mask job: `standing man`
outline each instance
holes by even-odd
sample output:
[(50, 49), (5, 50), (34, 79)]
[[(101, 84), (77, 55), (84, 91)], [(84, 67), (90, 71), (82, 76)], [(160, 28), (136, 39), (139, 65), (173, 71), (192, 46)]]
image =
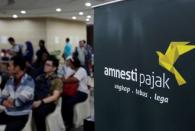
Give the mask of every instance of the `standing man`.
[(34, 95), (34, 89), (35, 85), (33, 79), (28, 75), (24, 72), (25, 68), (25, 61), (22, 57), (18, 56), (14, 56), (9, 64), (9, 65), (8, 69), (12, 76), (13, 77), (10, 77), (5, 86), (0, 97), (0, 104), (4, 106), (5, 107), (5, 111), (1, 113), (0, 114), (0, 125), (6, 125), (6, 127), (5, 131), (20, 131), (24, 128), (26, 123), (28, 120), (29, 112), (30, 114), (32, 106)]
[(10, 50), (10, 55), (13, 56), (18, 55), (22, 55), (22, 50), (20, 46), (21, 45), (19, 45), (15, 43), (15, 39), (13, 37), (9, 37), (8, 40), (8, 41), (12, 47)]
[(90, 75), (91, 71), (90, 69), (92, 68), (92, 60), (93, 48), (87, 43), (86, 42), (84, 39), (83, 42), (86, 50), (85, 61), (85, 66), (86, 64), (85, 68), (87, 72), (88, 75)]
[(45, 54), (49, 55), (49, 53), (45, 45), (45, 41), (43, 40), (39, 40), (39, 49), (36, 53), (36, 58), (37, 58), (36, 62), (36, 66), (40, 66), (44, 64), (43, 62), (42, 64), (42, 60), (43, 54)]
[(66, 38), (66, 44), (64, 48), (64, 54), (65, 60), (68, 56), (69, 58), (72, 54), (73, 49), (71, 48), (73, 48), (71, 42), (70, 44), (70, 39), (68, 38)]
[(87, 53), (84, 42), (81, 40), (80, 42), (79, 40), (79, 45), (75, 50), (75, 52), (78, 52), (78, 58), (82, 66), (85, 67), (86, 62), (85, 64), (86, 59), (86, 55)]

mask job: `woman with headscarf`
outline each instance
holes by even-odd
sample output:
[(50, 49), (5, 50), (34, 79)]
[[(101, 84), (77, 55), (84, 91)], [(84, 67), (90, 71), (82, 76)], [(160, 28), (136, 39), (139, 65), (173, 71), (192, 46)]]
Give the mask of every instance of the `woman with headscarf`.
[(25, 49), (24, 56), (25, 60), (29, 62), (30, 63), (34, 62), (33, 61), (33, 58), (34, 52), (32, 44), (30, 41), (28, 41), (25, 43), (26, 47), (26, 51)]

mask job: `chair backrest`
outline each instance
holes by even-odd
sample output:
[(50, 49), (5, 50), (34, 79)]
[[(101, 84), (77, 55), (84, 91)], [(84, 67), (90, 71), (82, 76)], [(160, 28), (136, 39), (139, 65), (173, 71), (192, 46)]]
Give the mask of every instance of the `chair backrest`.
[(56, 106), (56, 107), (55, 111), (48, 116), (47, 117), (46, 119), (47, 131), (64, 131), (65, 129), (63, 121), (61, 114), (61, 108), (62, 102), (62, 98), (60, 97)]

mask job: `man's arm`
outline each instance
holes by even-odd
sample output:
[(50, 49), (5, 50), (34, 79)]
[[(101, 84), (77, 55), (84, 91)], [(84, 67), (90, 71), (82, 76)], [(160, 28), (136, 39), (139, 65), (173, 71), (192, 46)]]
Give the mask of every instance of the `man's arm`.
[(0, 96), (0, 104), (3, 105), (4, 100), (8, 99), (9, 95), (10, 97), (9, 90), (9, 86), (5, 85), (5, 88), (3, 90), (1, 95)]
[(58, 100), (62, 92), (63, 84), (61, 80), (59, 79), (55, 79), (54, 81), (53, 79), (51, 86), (54, 86), (50, 88), (54, 88), (54, 90), (52, 94), (52, 95), (49, 96), (41, 100), (36, 101), (33, 103), (33, 107), (35, 108), (39, 107), (42, 103), (46, 103), (44, 104), (49, 103), (50, 103), (54, 102)]
[(27, 85), (23, 85), (26, 87), (24, 88), (23, 89), (17, 98), (13, 100), (13, 103), (15, 107), (17, 107), (21, 106), (26, 103), (32, 101), (33, 101), (34, 97), (34, 92), (35, 86), (34, 81), (29, 81)]
[(4, 89), (3, 89), (2, 93), (0, 97), (0, 105), (1, 105), (7, 108), (13, 107), (13, 100), (9, 99), (10, 93), (9, 88), (10, 87), (6, 84)]
[(59, 79), (55, 79), (54, 81), (53, 79), (52, 85), (54, 89), (53, 93), (52, 94), (52, 95), (47, 97), (42, 100), (44, 103), (49, 103), (57, 101), (60, 96), (62, 92), (63, 84), (61, 80)]

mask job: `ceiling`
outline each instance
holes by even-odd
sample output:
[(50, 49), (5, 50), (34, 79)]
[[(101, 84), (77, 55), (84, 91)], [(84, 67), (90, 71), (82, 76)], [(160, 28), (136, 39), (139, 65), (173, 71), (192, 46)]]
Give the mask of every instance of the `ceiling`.
[[(14, 14), (17, 14), (19, 18), (32, 17), (52, 17), (66, 19), (72, 19), (73, 16), (76, 16), (78, 21), (86, 21), (86, 16), (91, 14), (92, 18), (89, 23), (93, 23), (93, 11), (92, 7), (86, 7), (85, 4), (86, 2), (90, 2), (92, 5), (93, 6), (107, 2), (114, 1), (112, 0), (0, 0), (0, 18), (12, 18), (13, 13)], [(84, 14), (83, 16), (79, 16), (77, 13), (81, 11), (85, 13)], [(24, 15), (20, 13), (21, 10), (25, 10), (27, 13)], [(60, 8), (63, 10), (60, 12), (56, 12), (56, 8)]]

